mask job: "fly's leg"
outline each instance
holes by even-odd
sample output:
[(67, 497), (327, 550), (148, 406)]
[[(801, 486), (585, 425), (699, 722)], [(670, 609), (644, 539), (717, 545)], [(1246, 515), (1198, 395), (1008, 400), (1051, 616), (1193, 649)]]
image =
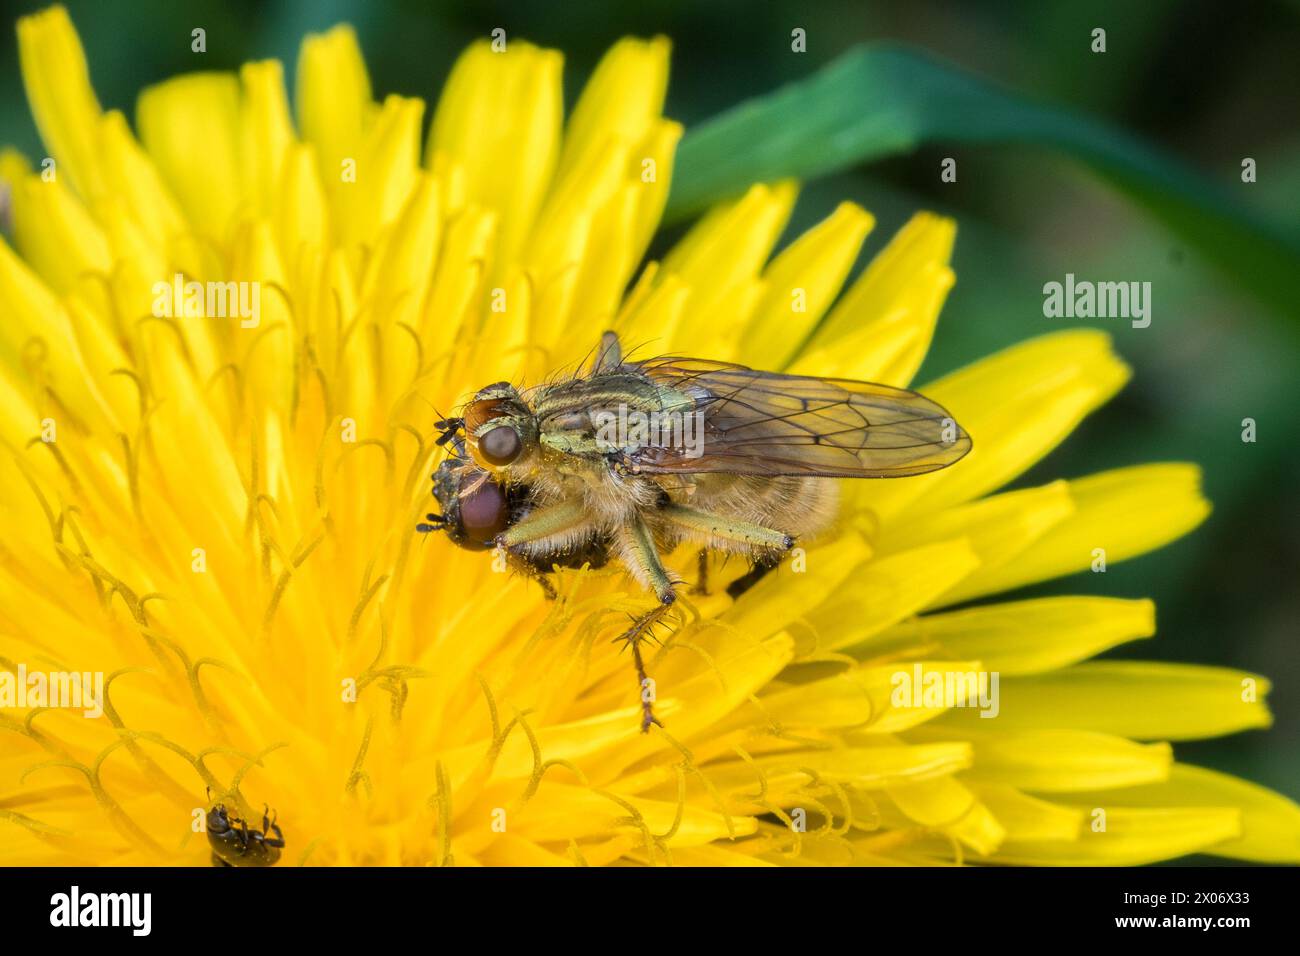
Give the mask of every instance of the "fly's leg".
[[(269, 822), (264, 807), (263, 830), (263, 841), (265, 845), (269, 847), (282, 848), (286, 845), (282, 832), (277, 823), (277, 817), (273, 811)], [(274, 833), (274, 838), (268, 838), (267, 836), (268, 831)]]
[(531, 512), (497, 536), (496, 543), (510, 551), (526, 555), (539, 556), (549, 549), (568, 544), (575, 531), (588, 522), (586, 511), (580, 499), (575, 499), (541, 507)]
[(642, 711), (641, 730), (643, 734), (648, 732), (651, 725), (663, 726), (662, 722), (653, 713), (654, 695), (650, 690), (651, 684), (646, 672), (641, 649), (641, 641), (653, 637), (653, 628), (670, 610), (671, 604), (661, 603), (660, 605), (634, 619), (631, 628), (618, 638), (630, 646), (636, 671)]
[(738, 598), (756, 584), (774, 568), (777, 562), (769, 559), (762, 559), (755, 562), (749, 571), (729, 584), (726, 589), (729, 596), (734, 599)]
[[(739, 545), (750, 552), (754, 562), (752, 570), (728, 586), (727, 591), (733, 598), (737, 597), (765, 575), (793, 545), (793, 538), (783, 532), (739, 519), (710, 513), (672, 503), (659, 508), (657, 514), (696, 540), (703, 539), (706, 543)], [(701, 591), (706, 580), (706, 547), (700, 551)]]
[(652, 724), (663, 726), (653, 712), (654, 695), (649, 690), (651, 685), (647, 676), (641, 651), (641, 642), (653, 634), (653, 628), (670, 610), (676, 599), (675, 584), (664, 567), (651, 533), (642, 520), (635, 517), (619, 529), (616, 540), (623, 562), (638, 581), (654, 592), (659, 602), (658, 606), (634, 619), (631, 628), (618, 638), (631, 648), (637, 675), (642, 711), (642, 732), (646, 734)]
[(724, 542), (768, 552), (783, 553), (793, 547), (794, 538), (784, 532), (740, 519), (711, 513), (669, 502), (655, 511), (656, 516), (666, 520), (698, 540), (703, 539), (707, 548), (710, 542)]
[(575, 540), (582, 537), (580, 532), (584, 525), (589, 525), (588, 516), (580, 501), (570, 501), (542, 507), (532, 512), (496, 537), (495, 544), (504, 553), (509, 567), (538, 582), (549, 600), (556, 597), (555, 588), (533, 561), (571, 548)]
[(695, 593), (706, 596), (708, 595), (708, 554), (707, 549), (701, 548), (698, 554), (698, 576), (697, 583), (694, 589)]
[(543, 570), (525, 558), (514, 552), (505, 551), (507, 566), (512, 570), (535, 581), (542, 589), (547, 600), (555, 600), (557, 596), (557, 591)]

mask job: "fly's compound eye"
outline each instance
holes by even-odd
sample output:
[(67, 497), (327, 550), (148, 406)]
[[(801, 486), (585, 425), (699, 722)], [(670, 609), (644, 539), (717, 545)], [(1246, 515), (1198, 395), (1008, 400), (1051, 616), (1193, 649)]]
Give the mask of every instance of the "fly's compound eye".
[(505, 491), (495, 481), (487, 481), (474, 491), (459, 500), (459, 516), (461, 528), (466, 539), (474, 544), (486, 547), (501, 533), (505, 531), (508, 523), (509, 507)]
[(517, 431), (509, 426), (502, 425), (495, 427), (480, 435), (477, 441), (478, 452), (487, 463), (499, 467), (511, 464), (519, 455), (522, 450), (522, 441)]

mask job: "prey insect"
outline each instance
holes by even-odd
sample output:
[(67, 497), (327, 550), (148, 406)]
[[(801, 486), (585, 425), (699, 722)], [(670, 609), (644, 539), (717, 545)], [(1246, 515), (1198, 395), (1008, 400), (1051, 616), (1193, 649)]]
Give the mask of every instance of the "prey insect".
[[(465, 452), (463, 440), (456, 439), (453, 429), (460, 423), (440, 422), (438, 426), (445, 429), (439, 445), (455, 439), (451, 456), (439, 464), (432, 477), (434, 497), (442, 509), (441, 513), (429, 513), (416, 529), (423, 533), (442, 531), (457, 546), (473, 551), (484, 551), (495, 547), (499, 535), (511, 525), (525, 518), (533, 510), (530, 488), (517, 482), (505, 487), (493, 474), (478, 467)], [(522, 554), (502, 549), (508, 567), (538, 582), (548, 598), (554, 599), (557, 591), (545, 575), (555, 567), (604, 567), (608, 558), (607, 550), (594, 539), (567, 551), (542, 555)]]
[(274, 865), (279, 859), (285, 840), (273, 812), (264, 807), (261, 830), (250, 829), (246, 820), (239, 817), (222, 803), (217, 803), (207, 813), (205, 822), (214, 867), (262, 867)]
[(607, 332), (586, 369), (524, 390), (502, 381), (479, 390), (456, 418), (443, 422), (441, 444), (451, 444), (456, 454), (434, 475), (434, 492), (445, 512), (420, 530), (441, 530), (502, 549), (510, 560), (538, 572), (578, 554), (614, 557), (658, 604), (635, 619), (623, 637), (632, 648), (642, 693), (642, 731), (656, 723), (639, 646), (671, 610), (683, 582), (668, 571), (661, 556), (684, 544), (700, 549), (702, 579), (710, 551), (747, 557), (758, 573), (778, 563), (797, 541), (823, 532), (834, 522), (839, 478), (892, 478), (924, 474), (953, 465), (971, 449), (971, 439), (942, 406), (916, 392), (873, 383), (766, 372), (724, 362), (667, 356), (634, 361), (625, 358), (617, 335)]

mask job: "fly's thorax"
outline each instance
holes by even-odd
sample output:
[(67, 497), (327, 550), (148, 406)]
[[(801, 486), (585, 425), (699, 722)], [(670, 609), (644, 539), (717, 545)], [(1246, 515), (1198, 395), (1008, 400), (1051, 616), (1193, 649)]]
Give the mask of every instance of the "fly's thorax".
[(559, 456), (539, 455), (537, 467), (530, 469), (523, 480), (532, 491), (533, 500), (540, 505), (553, 504), (585, 495), (589, 487), (598, 482), (601, 465), (595, 468), (563, 459)]
[(640, 373), (614, 372), (552, 384), (531, 394), (540, 443), (548, 449), (566, 455), (595, 459), (618, 453), (631, 454), (643, 448), (658, 445), (681, 431), (674, 423), (694, 410), (693, 399), (678, 390), (659, 386)]

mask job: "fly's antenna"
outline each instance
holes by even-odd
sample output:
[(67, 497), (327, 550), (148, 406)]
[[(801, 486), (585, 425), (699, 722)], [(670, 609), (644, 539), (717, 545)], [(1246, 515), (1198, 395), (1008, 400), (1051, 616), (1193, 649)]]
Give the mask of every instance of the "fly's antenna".
[(463, 418), (447, 418), (435, 422), (435, 428), (439, 429), (440, 435), (436, 442), (439, 446), (443, 446), (453, 439), (464, 427), (465, 423)]
[(440, 433), (435, 443), (438, 447), (444, 447), (449, 443), (453, 443), (453, 453), (458, 457), (463, 457), (463, 439), (459, 433), (465, 428), (464, 419), (459, 417), (445, 417), (434, 423), (434, 427), (438, 429)]
[(417, 397), (428, 405), (440, 419), (446, 419), (448, 418), (440, 409), (437, 405), (417, 390), (411, 393)]
[[(454, 440), (459, 432), (464, 429), (464, 418), (448, 416), (434, 403), (417, 391), (415, 394), (430, 407), (438, 418), (434, 423), (434, 428), (440, 433), (435, 442), (436, 446), (441, 447)], [(463, 441), (454, 457), (464, 457)]]

